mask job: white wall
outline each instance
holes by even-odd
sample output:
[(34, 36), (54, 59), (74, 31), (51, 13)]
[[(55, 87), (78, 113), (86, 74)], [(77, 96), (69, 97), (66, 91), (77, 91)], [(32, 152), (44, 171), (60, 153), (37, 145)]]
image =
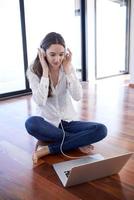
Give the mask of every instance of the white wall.
[(130, 76), (130, 84), (134, 84), (134, 0), (131, 0), (131, 17), (130, 32), (130, 58), (129, 62)]

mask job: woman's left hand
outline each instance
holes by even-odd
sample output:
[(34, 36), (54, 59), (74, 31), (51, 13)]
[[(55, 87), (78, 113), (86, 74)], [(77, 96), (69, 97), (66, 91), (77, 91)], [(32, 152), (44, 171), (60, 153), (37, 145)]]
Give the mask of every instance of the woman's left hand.
[(69, 48), (67, 48), (67, 52), (65, 56), (62, 64), (63, 64), (63, 67), (66, 74), (69, 74), (71, 71), (71, 64), (72, 58), (72, 54)]

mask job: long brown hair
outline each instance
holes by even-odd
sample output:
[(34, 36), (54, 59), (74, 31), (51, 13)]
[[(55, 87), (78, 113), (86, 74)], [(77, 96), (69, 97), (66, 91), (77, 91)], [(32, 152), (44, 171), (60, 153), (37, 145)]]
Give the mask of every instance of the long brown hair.
[[(42, 41), (40, 45), (40, 49), (41, 48), (46, 52), (47, 49), (53, 44), (59, 44), (63, 46), (65, 49), (65, 42), (62, 36), (58, 33), (54, 32), (49, 32), (51, 33), (48, 33)], [(42, 68), (39, 58), (38, 54), (34, 61), (32, 67), (32, 71), (41, 79), (43, 71)], [(52, 96), (52, 92), (50, 78), (49, 76), (49, 88), (48, 97)]]

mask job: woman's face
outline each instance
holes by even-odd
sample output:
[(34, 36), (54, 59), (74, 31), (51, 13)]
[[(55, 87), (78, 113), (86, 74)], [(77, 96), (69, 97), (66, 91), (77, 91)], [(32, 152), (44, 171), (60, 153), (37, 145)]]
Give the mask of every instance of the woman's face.
[(62, 45), (58, 44), (54, 44), (50, 46), (46, 51), (46, 56), (49, 66), (53, 68), (55, 70), (59, 69), (63, 61), (65, 54), (65, 49)]

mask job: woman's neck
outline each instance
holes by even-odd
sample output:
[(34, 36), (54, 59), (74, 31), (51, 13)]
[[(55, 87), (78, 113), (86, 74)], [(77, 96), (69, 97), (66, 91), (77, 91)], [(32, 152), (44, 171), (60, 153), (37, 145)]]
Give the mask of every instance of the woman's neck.
[(52, 67), (49, 67), (49, 70), (51, 74), (58, 74), (60, 69), (60, 67), (56, 68)]
[(57, 70), (58, 69), (54, 70), (50, 70), (50, 75), (54, 88), (55, 88), (58, 82), (59, 76), (59, 69)]

